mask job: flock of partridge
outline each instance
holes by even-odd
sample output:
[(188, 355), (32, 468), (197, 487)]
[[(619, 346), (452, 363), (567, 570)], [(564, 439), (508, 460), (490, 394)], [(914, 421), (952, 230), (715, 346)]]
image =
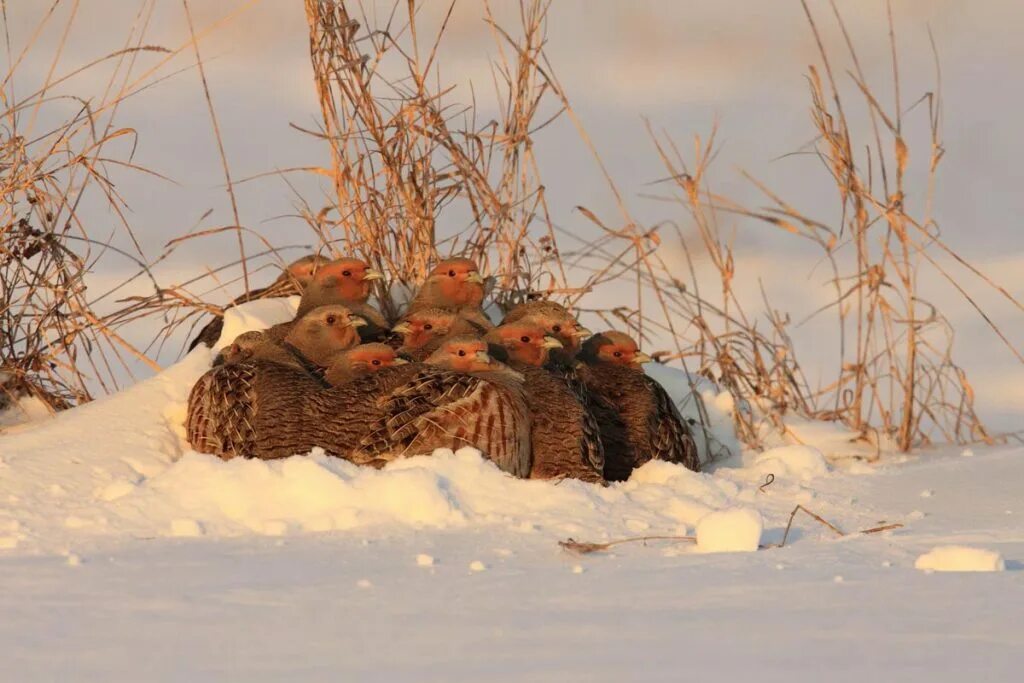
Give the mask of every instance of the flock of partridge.
[[(615, 331), (592, 335), (563, 307), (551, 301), (532, 301), (513, 307), (496, 327), (483, 311), (484, 280), (472, 259), (454, 258), (437, 263), (403, 315), (394, 325), (368, 303), (372, 282), (382, 276), (357, 259), (345, 258), (325, 263), (312, 256), (294, 262), (270, 288), (249, 293), (232, 303), (270, 296), (302, 295), (295, 319), (260, 332), (246, 332), (223, 350), (190, 392), (186, 430), (194, 449), (222, 456), (270, 459), (310, 452), (314, 447), (355, 463), (380, 467), (398, 457), (430, 453), (437, 448), (475, 447), (504, 471), (523, 478), (575, 478), (592, 482), (627, 479), (634, 468), (652, 459), (664, 459), (697, 470), (700, 462), (689, 427), (664, 389), (640, 369), (649, 359), (629, 336)], [(191, 343), (212, 346), (221, 335), (223, 321), (218, 317)]]

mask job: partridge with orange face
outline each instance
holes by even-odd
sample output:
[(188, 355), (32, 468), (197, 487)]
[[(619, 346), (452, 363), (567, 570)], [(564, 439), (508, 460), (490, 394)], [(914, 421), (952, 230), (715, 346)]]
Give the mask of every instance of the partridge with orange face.
[(406, 314), (392, 329), (393, 333), (401, 336), (400, 353), (420, 362), (435, 351), (447, 337), (463, 335), (480, 335), (486, 331), (478, 325), (451, 311), (438, 308), (428, 308)]
[(538, 325), (549, 335), (554, 337), (560, 341), (563, 347), (562, 356), (574, 357), (579, 352), (582, 342), (591, 335), (565, 307), (551, 301), (532, 301), (516, 305), (505, 316), (501, 324), (524, 322)]
[[(230, 308), (257, 299), (300, 295), (312, 279), (317, 266), (322, 262), (321, 258), (315, 255), (308, 255), (291, 263), (271, 285), (265, 288), (253, 290), (231, 301), (224, 309)], [(200, 342), (208, 347), (213, 347), (219, 339), (223, 330), (223, 313), (208, 323), (188, 345), (188, 351), (192, 351)]]
[(297, 318), (320, 306), (336, 304), (344, 306), (352, 312), (365, 320), (367, 324), (360, 329), (360, 337), (364, 342), (383, 341), (386, 337), (388, 329), (388, 322), (380, 312), (368, 303), (371, 292), (372, 282), (383, 277), (380, 273), (372, 269), (362, 260), (351, 258), (341, 258), (323, 265), (318, 270), (304, 292), (296, 314)]
[(324, 378), (329, 385), (338, 386), (371, 373), (406, 364), (407, 360), (399, 356), (396, 350), (386, 344), (380, 343), (370, 343), (360, 345), (341, 353), (339, 357), (333, 361), (324, 374)]
[(501, 348), (508, 356), (510, 366), (524, 375), (524, 388), (532, 420), (531, 436), (533, 455), (530, 477), (544, 479), (571, 477), (592, 482), (603, 482), (604, 452), (600, 437), (600, 428), (594, 417), (581, 402), (568, 380), (543, 369), (551, 352), (562, 348), (561, 342), (547, 334), (540, 326), (524, 321), (504, 324), (489, 332), (485, 339), (493, 345)]
[(325, 388), (314, 378), (288, 365), (256, 358), (224, 365), (207, 373), (193, 389), (186, 429), (194, 449), (228, 458), (239, 456), (268, 459), (306, 453), (315, 447), (358, 464), (381, 466), (396, 458), (428, 453), (437, 448), (477, 447), (501, 469), (524, 478), (530, 471), (530, 420), (522, 392), (522, 376), (488, 357), (485, 344), (478, 339), (453, 338), (431, 355), (430, 364), (401, 364), (364, 375), (336, 387)]
[(407, 312), (412, 313), (426, 309), (437, 308), (453, 312), (486, 330), (495, 327), (481, 308), (485, 292), (484, 281), (475, 262), (467, 258), (451, 258), (440, 262), (432, 269), (422, 287), (410, 303)]
[(652, 359), (640, 351), (634, 339), (620, 332), (611, 331), (596, 335), (584, 342), (579, 358), (583, 363), (578, 372), (591, 392), (615, 406), (625, 428), (625, 433), (613, 431), (607, 433), (602, 423), (602, 438), (605, 448), (605, 477), (610, 480), (625, 480), (633, 470), (653, 458), (681, 464), (697, 472), (700, 466), (696, 445), (688, 427), (671, 398), (660, 384), (643, 373), (641, 365)]

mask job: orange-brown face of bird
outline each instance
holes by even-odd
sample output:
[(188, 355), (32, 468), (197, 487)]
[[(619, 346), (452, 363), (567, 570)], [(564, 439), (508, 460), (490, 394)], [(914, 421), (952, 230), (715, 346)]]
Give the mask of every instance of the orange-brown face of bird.
[(597, 361), (639, 369), (643, 363), (650, 362), (652, 358), (639, 350), (636, 342), (626, 334), (614, 331), (610, 331), (596, 335), (585, 343), (586, 350), (591, 351)]
[(540, 326), (546, 333), (559, 341), (566, 350), (572, 353), (578, 352), (583, 341), (591, 336), (591, 332), (582, 326), (575, 318), (568, 314), (542, 313), (532, 314), (522, 321)]
[(556, 348), (561, 348), (563, 344), (557, 339), (545, 334), (545, 330), (540, 325), (525, 323), (508, 323), (497, 328), (488, 335), (488, 341), (493, 341), (505, 348), (508, 352), (510, 360), (539, 368), (547, 361), (550, 350)]
[(492, 369), (493, 360), (489, 354), (487, 344), (484, 340), (468, 337), (457, 337), (443, 343), (439, 349), (426, 359), (426, 363), (459, 372), (485, 372)]
[(455, 314), (438, 309), (425, 309), (425, 310), (409, 314), (400, 322), (393, 327), (392, 331), (402, 336), (404, 346), (410, 349), (421, 349), (435, 339), (446, 336), (450, 333), (456, 319)]
[(428, 277), (428, 282), (434, 285), (441, 300), (436, 303), (447, 306), (480, 306), (484, 297), (484, 281), (475, 262), (471, 259), (461, 258), (454, 258), (445, 260), (436, 265)]
[(369, 296), (372, 281), (382, 278), (381, 274), (373, 270), (361, 260), (349, 258), (342, 258), (323, 265), (319, 268), (313, 278), (324, 290), (333, 290), (341, 300), (361, 303), (365, 303)]
[(385, 344), (379, 343), (370, 343), (357, 346), (345, 353), (344, 357), (347, 362), (350, 371), (357, 374), (364, 374), (408, 363), (405, 359), (400, 358), (395, 350)]

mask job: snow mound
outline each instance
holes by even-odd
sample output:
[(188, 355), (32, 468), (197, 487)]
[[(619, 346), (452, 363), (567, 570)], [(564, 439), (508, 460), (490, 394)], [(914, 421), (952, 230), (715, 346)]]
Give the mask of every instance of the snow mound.
[[(79, 544), (131, 538), (211, 538), (253, 535), (275, 536), (316, 532), (395, 533), (420, 529), (497, 528), (516, 533), (540, 533), (552, 538), (581, 537), (597, 542), (640, 533), (684, 534), (705, 517), (704, 547), (755, 549), (761, 523), (757, 512), (728, 513), (726, 520), (743, 513), (742, 532), (714, 531), (712, 512), (741, 505), (763, 507), (757, 488), (764, 480), (757, 471), (726, 467), (713, 474), (693, 472), (666, 462), (649, 462), (627, 482), (601, 487), (572, 480), (560, 482), (520, 480), (507, 476), (473, 449), (447, 450), (395, 462), (381, 470), (362, 468), (319, 452), (274, 461), (226, 460), (193, 452), (185, 440), (183, 426), (189, 389), (208, 368), (217, 350), (199, 347), (178, 363), (124, 391), (0, 436), (0, 551), (61, 552)], [(220, 346), (246, 330), (265, 328), (292, 317), (298, 298), (258, 301), (227, 310)], [(692, 400), (689, 378), (681, 371), (660, 367), (654, 372), (681, 406)], [(730, 417), (724, 413), (716, 413), (721, 440), (733, 440)]]
[(752, 552), (759, 548), (763, 524), (762, 516), (759, 511), (749, 508), (737, 507), (709, 513), (699, 521), (696, 529), (697, 549), (703, 552)]
[(799, 445), (772, 448), (754, 456), (752, 464), (759, 472), (766, 475), (770, 473), (777, 477), (790, 477), (806, 481), (827, 474), (829, 470), (829, 466), (820, 450), (811, 446)]
[(1005, 563), (999, 552), (965, 546), (949, 545), (935, 547), (930, 551), (918, 557), (915, 563), (915, 568), (926, 571), (955, 572), (992, 572), (1005, 570)]

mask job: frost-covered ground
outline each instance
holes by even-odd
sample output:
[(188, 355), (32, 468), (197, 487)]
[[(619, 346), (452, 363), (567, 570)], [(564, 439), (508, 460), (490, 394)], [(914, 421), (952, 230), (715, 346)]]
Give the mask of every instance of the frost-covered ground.
[[(799, 424), (796, 431), (813, 446), (785, 446), (724, 464), (709, 474), (695, 474), (665, 463), (650, 463), (626, 483), (600, 488), (572, 481), (557, 484), (508, 478), (470, 450), (409, 459), (377, 472), (318, 455), (273, 462), (225, 461), (189, 452), (180, 429), (188, 388), (209, 363), (210, 352), (196, 351), (179, 364), (123, 393), (62, 415), (8, 428), (0, 438), (0, 665), (3, 680), (282, 680), (686, 680), (702, 678), (776, 680), (1017, 680), (1024, 663), (1024, 564), (1024, 449), (953, 449), (906, 458), (886, 457), (878, 467), (857, 464), (838, 430)], [(900, 522), (900, 530), (840, 537), (806, 515), (797, 516), (786, 547), (746, 552), (706, 553), (778, 543), (794, 505), (801, 504), (847, 532)], [(635, 542), (583, 557), (567, 553), (556, 542), (568, 537), (597, 543), (636, 535), (696, 535), (700, 541)], [(287, 316), (294, 301), (250, 304), (229, 317), (225, 336)], [(728, 402), (709, 395), (718, 438), (726, 440)], [(679, 398), (686, 383), (663, 368), (655, 371)], [(983, 573), (932, 572), (956, 568), (991, 570)]]

